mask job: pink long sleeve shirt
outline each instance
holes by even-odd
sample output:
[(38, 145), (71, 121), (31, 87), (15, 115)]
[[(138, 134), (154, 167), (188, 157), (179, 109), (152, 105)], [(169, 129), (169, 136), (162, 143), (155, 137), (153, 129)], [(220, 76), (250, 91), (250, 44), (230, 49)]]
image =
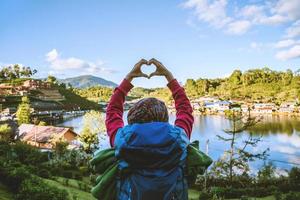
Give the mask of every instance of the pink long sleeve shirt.
[[(120, 85), (115, 89), (113, 94), (108, 105), (106, 113), (106, 124), (107, 132), (109, 136), (111, 146), (114, 146), (114, 142), (115, 136), (119, 128), (121, 128), (124, 126), (123, 117), (123, 106), (125, 98), (128, 93), (133, 87), (133, 86), (128, 80), (124, 79)], [(176, 79), (174, 79), (166, 86), (171, 90), (175, 103), (176, 112), (176, 116), (175, 125), (182, 128), (188, 136), (190, 138), (192, 130), (194, 119), (192, 114), (193, 110), (189, 100), (186, 95), (183, 87), (181, 87)]]

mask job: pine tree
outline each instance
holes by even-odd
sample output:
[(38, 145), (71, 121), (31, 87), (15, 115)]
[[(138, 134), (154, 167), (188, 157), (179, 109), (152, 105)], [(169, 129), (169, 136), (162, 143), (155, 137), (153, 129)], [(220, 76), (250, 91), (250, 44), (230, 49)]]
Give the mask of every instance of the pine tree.
[(264, 159), (268, 156), (267, 152), (270, 150), (268, 148), (260, 153), (254, 153), (248, 150), (247, 147), (256, 147), (259, 142), (261, 141), (261, 137), (255, 137), (250, 133), (247, 139), (242, 141), (240, 145), (237, 144), (239, 137), (238, 139), (239, 134), (253, 126), (260, 121), (258, 118), (253, 118), (248, 115), (244, 116), (241, 112), (237, 111), (233, 111), (229, 110), (231, 111), (226, 112), (226, 117), (230, 120), (232, 125), (230, 129), (223, 130), (228, 135), (225, 137), (218, 135), (217, 136), (219, 139), (230, 144), (230, 149), (226, 150), (224, 156), (217, 161), (212, 168), (212, 172), (217, 176), (222, 175), (230, 179), (229, 180), (231, 184), (233, 182), (233, 178), (235, 174), (236, 169), (246, 175), (249, 171), (249, 167), (248, 162), (257, 159)]
[(11, 138), (12, 129), (11, 128), (8, 124), (3, 124), (1, 125), (0, 126), (0, 140), (7, 141), (9, 141)]
[(89, 111), (91, 112), (87, 112), (84, 116), (83, 129), (79, 137), (79, 139), (83, 144), (83, 148), (86, 153), (91, 153), (96, 149), (98, 148), (99, 141), (98, 134), (100, 134), (101, 139), (104, 139), (106, 135), (105, 132), (104, 118), (102, 114), (100, 112), (94, 111)]
[(30, 101), (28, 97), (24, 96), (23, 98), (22, 96), (22, 102), (19, 104), (18, 109), (16, 115), (18, 120), (18, 124), (20, 125), (22, 124), (26, 124), (30, 123)]

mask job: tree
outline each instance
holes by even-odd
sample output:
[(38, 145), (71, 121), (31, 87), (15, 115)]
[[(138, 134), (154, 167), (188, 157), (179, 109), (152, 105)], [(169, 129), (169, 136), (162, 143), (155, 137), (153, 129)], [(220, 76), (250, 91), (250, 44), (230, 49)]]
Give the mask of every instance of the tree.
[(61, 159), (67, 151), (67, 148), (69, 144), (64, 138), (60, 137), (55, 137), (51, 138), (51, 143), (56, 154), (59, 160), (60, 159)]
[(33, 70), (29, 67), (22, 66), (24, 67), (22, 67), (18, 64), (13, 64), (15, 65), (11, 65), (3, 67), (0, 71), (0, 79), (5, 80), (13, 80), (19, 78), (26, 77), (30, 77), (36, 73), (37, 73), (37, 70), (33, 69)]
[(56, 83), (57, 80), (56, 77), (49, 75), (47, 78), (47, 82), (51, 83), (52, 84)]
[(98, 134), (100, 135), (100, 139), (104, 139), (106, 136), (104, 119), (103, 115), (99, 112), (95, 111), (89, 111), (84, 115), (83, 122), (83, 129), (79, 137), (79, 139), (83, 144), (83, 148), (86, 153), (92, 153), (94, 150), (98, 148), (99, 138), (98, 139)]
[(249, 115), (245, 116), (239, 111), (230, 111), (232, 110), (226, 112), (226, 116), (231, 122), (231, 128), (224, 130), (228, 137), (225, 137), (218, 135), (217, 136), (219, 139), (230, 144), (230, 148), (224, 152), (224, 156), (215, 163), (211, 171), (217, 175), (223, 175), (229, 178), (230, 183), (232, 184), (235, 171), (242, 171), (243, 174), (247, 174), (249, 171), (249, 167), (248, 162), (257, 159), (266, 159), (269, 148), (265, 150), (261, 153), (255, 153), (248, 151), (247, 146), (256, 147), (261, 140), (261, 137), (253, 137), (251, 133), (246, 140), (242, 141), (242, 145), (238, 145), (237, 142), (239, 134), (253, 126), (260, 120), (256, 118), (251, 118)]
[(94, 152), (95, 148), (96, 150), (99, 142), (98, 134), (96, 132), (92, 132), (90, 128), (91, 127), (84, 127), (79, 137), (79, 139), (83, 144), (83, 149), (86, 153), (90, 154)]
[(3, 124), (1, 125), (0, 126), (0, 140), (7, 141), (9, 141), (11, 137), (12, 131), (11, 127), (7, 124)]
[(41, 126), (47, 126), (47, 123), (44, 121), (39, 121), (38, 125)]
[(18, 120), (18, 124), (20, 125), (22, 124), (26, 124), (30, 123), (30, 109), (31, 111), (30, 105), (30, 101), (28, 97), (24, 96), (23, 98), (22, 96), (22, 102), (19, 104), (18, 109), (16, 115)]
[(229, 78), (229, 82), (233, 84), (233, 85), (237, 85), (241, 84), (241, 80), (242, 72), (239, 70), (234, 70), (234, 71)]
[(282, 77), (282, 81), (284, 85), (288, 85), (292, 82), (293, 76), (293, 72), (289, 69), (284, 73), (283, 73)]

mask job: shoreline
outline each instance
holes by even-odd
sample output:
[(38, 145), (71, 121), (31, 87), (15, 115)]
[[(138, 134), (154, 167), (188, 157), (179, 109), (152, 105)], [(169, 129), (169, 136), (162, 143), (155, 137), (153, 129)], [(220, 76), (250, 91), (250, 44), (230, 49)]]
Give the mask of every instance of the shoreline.
[[(250, 115), (257, 116), (281, 116), (296, 117), (300, 117), (300, 113), (290, 113), (280, 112), (264, 113), (250, 112)], [(202, 116), (209, 115), (218, 115), (222, 116), (226, 114), (223, 112), (205, 112), (195, 111), (194, 109), (193, 114), (200, 115), (204, 115)], [(174, 110), (170, 110), (169, 113), (176, 114), (176, 111)], [(243, 114), (248, 113), (246, 112), (242, 112)]]

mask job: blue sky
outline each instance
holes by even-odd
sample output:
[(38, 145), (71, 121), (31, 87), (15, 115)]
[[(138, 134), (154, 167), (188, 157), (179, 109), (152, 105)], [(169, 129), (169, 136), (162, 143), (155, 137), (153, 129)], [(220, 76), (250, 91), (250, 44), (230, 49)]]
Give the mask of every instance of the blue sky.
[[(61, 78), (87, 74), (96, 75), (119, 83), (127, 73), (140, 58), (149, 59), (153, 57), (157, 58), (171, 70), (180, 82), (184, 83), (187, 78), (195, 78), (206, 77), (210, 78), (227, 76), (235, 69), (248, 70), (246, 69), (268, 66), (275, 70), (300, 69), (300, 0), (272, 0), (268, 1), (254, 0), (243, 1), (233, 0), (153, 0), (149, 1), (131, 0), (124, 1), (120, 0), (85, 1), (81, 0), (1, 0), (0, 5), (0, 62), (2, 66), (7, 64), (18, 63), (38, 69), (37, 77), (46, 77), (49, 73)], [(133, 83), (138, 86), (151, 87), (164, 86), (166, 81), (160, 77), (152, 80), (140, 79)]]

